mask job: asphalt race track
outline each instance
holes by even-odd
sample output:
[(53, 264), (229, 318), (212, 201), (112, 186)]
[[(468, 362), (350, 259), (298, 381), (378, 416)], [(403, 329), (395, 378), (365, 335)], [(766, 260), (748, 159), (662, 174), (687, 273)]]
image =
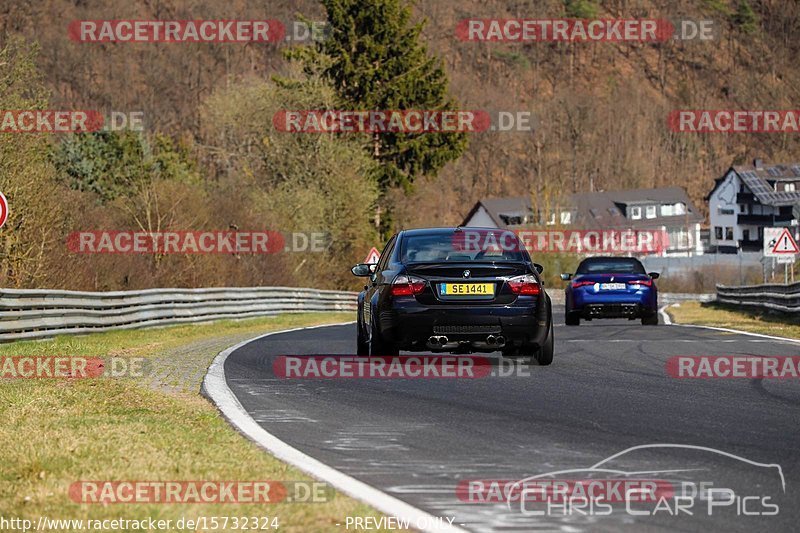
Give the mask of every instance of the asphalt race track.
[[(800, 518), (800, 384), (799, 380), (725, 379), (676, 379), (667, 375), (664, 365), (670, 356), (738, 354), (800, 356), (800, 345), (771, 339), (673, 325), (646, 326), (623, 320), (582, 322), (580, 327), (563, 326), (563, 308), (554, 307), (556, 344), (555, 362), (547, 368), (514, 362), (519, 375), (473, 379), (280, 379), (272, 372), (276, 355), (355, 354), (355, 324), (276, 334), (247, 344), (232, 353), (224, 366), (229, 387), (257, 423), (287, 443), (337, 469), (436, 516), (455, 516), (455, 523), (470, 531), (793, 531)], [(468, 502), (456, 495), (456, 486), (465, 480), (518, 480), (533, 475), (568, 469), (586, 469), (623, 450), (645, 444), (676, 444), (712, 448), (750, 461), (698, 449), (679, 447), (638, 449), (606, 463), (623, 472), (653, 472), (652, 479), (711, 483), (713, 487), (735, 488), (736, 501), (728, 505), (711, 505), (705, 491), (694, 500), (693, 514), (676, 515), (662, 509), (654, 516), (632, 515), (619, 503), (609, 515), (556, 508), (537, 517), (521, 511), (518, 504)], [(765, 502), (779, 505), (777, 515), (746, 517), (744, 513), (773, 511)], [(779, 464), (786, 481), (784, 493), (777, 468), (760, 464)], [(635, 509), (652, 511), (654, 504), (639, 504)], [(585, 473), (567, 474), (568, 479), (588, 478)], [(490, 356), (499, 364), (499, 354)]]

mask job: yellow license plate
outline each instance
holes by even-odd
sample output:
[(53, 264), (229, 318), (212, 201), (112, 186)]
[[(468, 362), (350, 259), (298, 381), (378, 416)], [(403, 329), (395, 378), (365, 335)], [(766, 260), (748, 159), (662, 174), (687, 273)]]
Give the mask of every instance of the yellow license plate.
[(445, 283), (440, 286), (440, 294), (444, 295), (461, 296), (490, 296), (494, 294), (495, 283)]

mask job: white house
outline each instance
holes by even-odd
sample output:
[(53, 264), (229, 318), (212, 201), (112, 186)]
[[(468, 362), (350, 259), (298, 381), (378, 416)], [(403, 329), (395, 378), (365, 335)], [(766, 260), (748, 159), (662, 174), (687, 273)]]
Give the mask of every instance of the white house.
[(792, 207), (800, 202), (800, 163), (772, 165), (764, 165), (761, 160), (756, 159), (751, 166), (733, 166), (721, 177), (715, 180), (715, 186), (706, 198), (709, 203), (710, 249), (722, 253), (753, 252), (762, 250), (763, 244), (763, 227), (793, 227), (792, 232), (796, 236), (798, 222), (792, 215)]

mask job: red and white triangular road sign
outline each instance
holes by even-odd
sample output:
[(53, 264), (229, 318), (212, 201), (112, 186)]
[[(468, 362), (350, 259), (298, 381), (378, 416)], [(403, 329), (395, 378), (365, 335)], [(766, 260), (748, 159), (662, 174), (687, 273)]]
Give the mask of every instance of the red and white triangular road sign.
[(378, 250), (374, 247), (372, 247), (363, 263), (370, 264), (377, 264), (380, 258), (380, 254)]
[(6, 198), (1, 191), (0, 194), (0, 228), (6, 223), (8, 216), (8, 203)]
[(775, 244), (772, 249), (772, 253), (777, 254), (796, 254), (800, 253), (800, 249), (795, 240), (787, 228), (784, 228), (782, 232), (777, 239)]

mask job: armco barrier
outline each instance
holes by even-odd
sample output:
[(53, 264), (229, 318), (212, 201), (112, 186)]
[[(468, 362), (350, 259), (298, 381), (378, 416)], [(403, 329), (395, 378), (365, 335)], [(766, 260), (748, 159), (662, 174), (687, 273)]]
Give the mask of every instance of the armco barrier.
[(732, 286), (716, 285), (717, 302), (728, 304), (757, 307), (789, 313), (800, 312), (800, 283), (788, 284), (790, 285), (772, 284), (741, 286)]
[(247, 288), (153, 289), (136, 291), (88, 292), (57, 290), (30, 290), (0, 289), (0, 341), (42, 338), (62, 334), (74, 334), (117, 329), (124, 329), (236, 318), (242, 318), (289, 313), (324, 311), (355, 311), (357, 304), (356, 293), (352, 292), (283, 287), (255, 287)]

